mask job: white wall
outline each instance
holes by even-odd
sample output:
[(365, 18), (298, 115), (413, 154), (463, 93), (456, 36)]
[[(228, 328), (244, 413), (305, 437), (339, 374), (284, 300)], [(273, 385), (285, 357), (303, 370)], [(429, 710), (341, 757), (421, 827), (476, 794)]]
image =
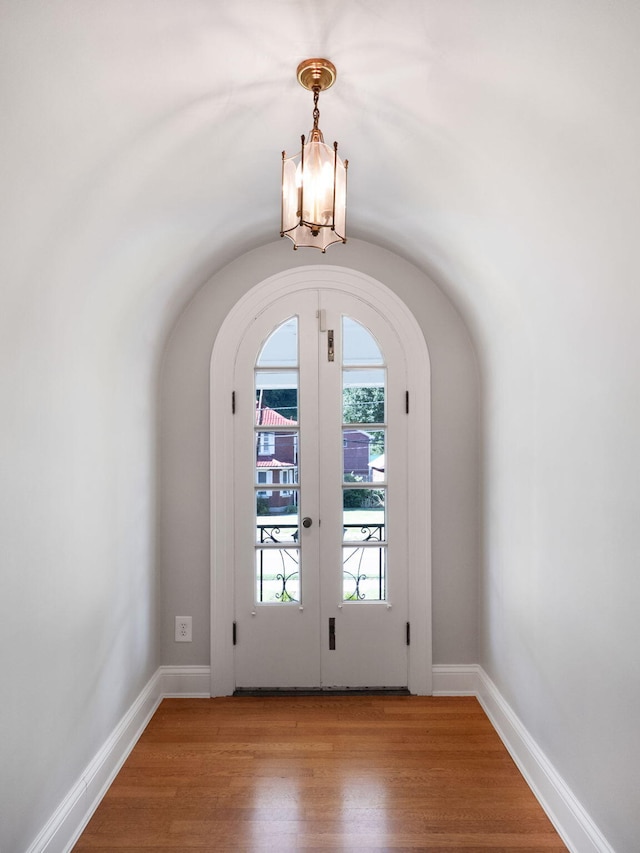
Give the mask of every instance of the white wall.
[(18, 290), (4, 300), (0, 338), (0, 373), (2, 377), (2, 470), (0, 637), (2, 680), (0, 711), (0, 851), (25, 851), (121, 718), (159, 663), (157, 633), (157, 588), (155, 566), (155, 400), (152, 363), (144, 347), (127, 340), (121, 324), (96, 312), (79, 298), (69, 304), (35, 288), (26, 295)]
[[(617, 853), (635, 853), (640, 847), (640, 752), (640, 682), (637, 653), (640, 643), (640, 310), (638, 259), (640, 114), (638, 107), (640, 7), (637, 3), (483, 4), (469, 48), (469, 65), (484, 69), (467, 94), (463, 138), (474, 139), (466, 162), (483, 211), (473, 222), (455, 216), (449, 239), (439, 241), (439, 272), (471, 320), (481, 357), (483, 389), (484, 572), (481, 583), (481, 663)], [(415, 257), (416, 247), (402, 246)]]
[[(1, 164), (0, 343), (0, 759), (0, 850), (4, 853), (23, 853), (42, 830), (159, 664), (158, 589), (156, 566), (157, 343), (170, 289), (173, 256), (158, 222), (142, 217), (132, 176), (131, 161), (108, 89), (118, 89), (115, 75), (101, 88), (97, 53), (83, 65), (87, 43), (97, 42), (72, 13), (67, 17), (59, 4), (2, 4), (0, 94), (4, 123)], [(179, 260), (180, 282), (188, 278), (188, 261)], [(132, 155), (145, 161), (148, 150)]]
[(635, 853), (640, 839), (638, 805), (640, 794), (640, 679), (638, 663), (638, 614), (640, 610), (640, 345), (637, 332), (640, 310), (636, 259), (628, 246), (619, 247), (615, 265), (601, 246), (569, 239), (560, 263), (541, 284), (537, 299), (527, 301), (529, 334), (519, 341), (503, 329), (487, 352), (488, 375), (485, 398), (485, 570), (482, 582), (482, 664), (617, 852)]
[[(317, 252), (293, 252), (283, 240), (248, 253), (216, 274), (201, 288), (180, 316), (167, 343), (163, 367), (161, 402), (161, 497), (160, 552), (163, 590), (162, 613), (162, 658), (164, 663), (200, 664), (209, 662), (210, 505), (209, 500), (209, 370), (214, 339), (223, 319), (237, 299), (258, 282), (287, 267), (323, 262), (354, 268), (373, 276), (396, 291), (414, 313), (425, 334), (432, 365), (433, 565), (433, 616), (434, 662), (439, 663), (469, 663), (477, 661), (477, 594), (479, 546), (479, 398), (477, 366), (471, 341), (461, 318), (446, 297), (429, 278), (393, 254), (365, 242), (353, 240), (324, 256)], [(194, 616), (194, 644), (176, 644), (173, 640), (174, 615)]]

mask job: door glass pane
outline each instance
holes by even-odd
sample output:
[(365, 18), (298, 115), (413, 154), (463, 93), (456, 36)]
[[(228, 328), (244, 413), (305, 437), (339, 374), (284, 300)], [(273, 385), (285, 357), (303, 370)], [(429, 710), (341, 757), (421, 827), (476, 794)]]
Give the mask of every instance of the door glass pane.
[(298, 521), (298, 490), (275, 490), (259, 485), (256, 490), (256, 542), (261, 544), (276, 545), (283, 543), (287, 545), (297, 545), (299, 540)]
[(385, 430), (358, 430), (343, 428), (343, 479), (344, 483), (367, 482), (382, 482), (386, 480), (385, 461)]
[(298, 527), (299, 484), (298, 467), (299, 432), (298, 427), (298, 321), (295, 316), (279, 326), (267, 339), (256, 361), (255, 378), (255, 508), (255, 554), (256, 602), (277, 604), (298, 601), (300, 597), (300, 555)]
[(300, 585), (299, 568), (300, 548), (264, 548), (256, 547), (256, 601), (260, 603), (285, 604), (300, 601)]
[(343, 601), (386, 601), (387, 567), (386, 569), (387, 552), (385, 547), (369, 548), (358, 548), (354, 546), (343, 546)]
[(377, 343), (369, 331), (358, 322), (349, 317), (343, 316), (343, 362), (344, 366), (359, 365), (381, 365), (385, 363)]
[(297, 317), (292, 317), (276, 329), (269, 337), (263, 346), (257, 361), (257, 367), (276, 367), (296, 366), (298, 362), (298, 321)]
[(256, 458), (255, 462), (256, 484), (293, 485), (298, 485), (298, 430), (279, 431), (259, 430), (256, 433)]
[(296, 424), (298, 419), (298, 372), (294, 370), (256, 370), (256, 426), (267, 426), (284, 427)]
[(343, 369), (343, 423), (385, 423), (385, 370), (381, 368), (377, 369)]
[(368, 487), (364, 488), (343, 488), (343, 537), (344, 541), (370, 542), (375, 541), (386, 541), (385, 505), (386, 501), (386, 489), (380, 488)]

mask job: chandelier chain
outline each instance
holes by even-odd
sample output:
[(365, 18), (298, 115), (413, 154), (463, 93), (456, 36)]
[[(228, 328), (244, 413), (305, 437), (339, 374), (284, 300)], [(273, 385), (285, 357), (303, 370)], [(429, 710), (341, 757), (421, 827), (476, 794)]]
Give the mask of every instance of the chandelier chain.
[(320, 90), (320, 86), (313, 86), (314, 100), (313, 120), (314, 119), (313, 129), (316, 130), (318, 129), (318, 125), (320, 113), (319, 110), (318, 105)]

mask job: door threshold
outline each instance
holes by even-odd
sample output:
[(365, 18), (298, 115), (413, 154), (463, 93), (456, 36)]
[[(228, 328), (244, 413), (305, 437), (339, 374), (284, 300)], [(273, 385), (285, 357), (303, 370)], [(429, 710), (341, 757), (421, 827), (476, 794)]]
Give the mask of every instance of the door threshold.
[(237, 688), (232, 695), (238, 697), (307, 696), (330, 695), (342, 696), (353, 695), (365, 696), (380, 695), (407, 696), (411, 695), (407, 687), (344, 688), (328, 687), (319, 687), (317, 688)]

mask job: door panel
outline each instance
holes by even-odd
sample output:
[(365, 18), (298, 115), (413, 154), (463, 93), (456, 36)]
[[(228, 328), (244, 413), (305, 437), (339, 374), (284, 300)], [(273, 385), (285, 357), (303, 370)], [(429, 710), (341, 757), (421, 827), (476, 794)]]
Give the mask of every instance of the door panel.
[[(317, 363), (316, 354), (298, 343), (316, 332), (316, 293), (299, 294), (294, 303), (281, 301), (260, 314), (249, 327), (238, 349), (235, 368), (234, 490), (235, 494), (235, 616), (238, 644), (235, 650), (235, 679), (237, 687), (316, 687), (320, 685), (319, 636), (319, 583), (317, 567), (318, 524), (306, 529), (297, 523), (303, 515), (318, 519), (318, 493), (304, 488), (304, 471), (318, 468), (318, 396), (312, 380)], [(296, 378), (298, 413), (285, 425), (272, 416), (263, 417), (268, 406), (260, 406), (259, 394), (273, 388), (287, 371), (300, 377), (311, 377), (311, 383)], [(280, 461), (276, 456), (296, 438), (297, 466), (290, 470), (295, 481), (286, 489), (266, 488), (283, 469), (258, 466), (259, 459)], [(284, 351), (274, 346), (273, 332), (291, 317), (297, 318), (296, 346)], [(258, 502), (263, 496), (270, 504), (267, 518)], [(260, 473), (272, 475), (270, 483), (260, 481)], [(293, 514), (283, 511), (288, 504), (297, 507)], [(281, 492), (296, 492), (296, 501), (288, 503), (291, 496)], [(268, 582), (260, 586), (261, 569)]]
[[(320, 353), (320, 407), (324, 424), (321, 434), (322, 477), (320, 481), (323, 535), (321, 574), (322, 620), (325, 635), (321, 645), (323, 686), (334, 687), (398, 687), (407, 685), (406, 623), (407, 619), (406, 494), (406, 419), (402, 402), (406, 385), (404, 356), (399, 340), (379, 313), (355, 297), (343, 295), (338, 301), (333, 294), (322, 293), (320, 298), (325, 312), (327, 328), (335, 328), (335, 361), (330, 363)], [(384, 470), (376, 481), (369, 463), (380, 456), (380, 449), (392, 463), (396, 476), (388, 480)], [(367, 478), (361, 478), (362, 464), (356, 452), (364, 440), (368, 441)], [(335, 618), (335, 650), (328, 647), (328, 619)], [(333, 565), (341, 565), (341, 572), (332, 571)]]
[(236, 408), (234, 461), (235, 511), (235, 614), (238, 643), (235, 650), (235, 679), (237, 687), (394, 687), (407, 685), (406, 623), (408, 606), (406, 505), (407, 449), (404, 397), (406, 370), (403, 349), (391, 327), (375, 309), (353, 296), (320, 289), (279, 300), (255, 318), (239, 345), (235, 367)]

